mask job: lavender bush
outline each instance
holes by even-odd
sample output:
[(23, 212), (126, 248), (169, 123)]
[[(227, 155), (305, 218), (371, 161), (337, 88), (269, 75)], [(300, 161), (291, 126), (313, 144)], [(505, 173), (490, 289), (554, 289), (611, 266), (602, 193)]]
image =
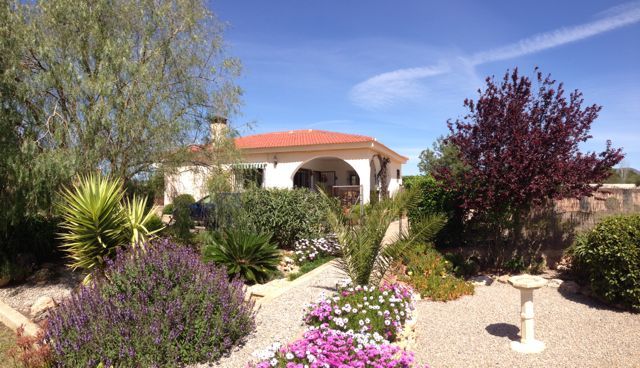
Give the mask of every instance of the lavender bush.
[(102, 362), (107, 367), (169, 367), (215, 360), (245, 338), (254, 328), (254, 317), (251, 304), (244, 301), (243, 283), (237, 279), (230, 282), (224, 268), (204, 264), (195, 252), (162, 239), (149, 245), (146, 252), (140, 249), (132, 249), (118, 252), (116, 258), (107, 264), (104, 277), (82, 288), (59, 306), (50, 319), (46, 340), (51, 344), (54, 360), (58, 366), (95, 367)]

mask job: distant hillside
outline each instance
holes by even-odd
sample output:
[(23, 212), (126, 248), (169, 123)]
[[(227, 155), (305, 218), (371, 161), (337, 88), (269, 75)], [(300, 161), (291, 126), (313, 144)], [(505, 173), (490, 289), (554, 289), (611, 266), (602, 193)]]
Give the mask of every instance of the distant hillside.
[(616, 168), (612, 170), (612, 175), (604, 183), (619, 184), (635, 184), (640, 186), (640, 170), (632, 168)]

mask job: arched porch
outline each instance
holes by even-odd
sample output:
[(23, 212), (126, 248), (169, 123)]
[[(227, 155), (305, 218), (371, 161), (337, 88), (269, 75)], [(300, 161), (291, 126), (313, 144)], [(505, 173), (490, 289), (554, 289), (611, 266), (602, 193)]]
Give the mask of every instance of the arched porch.
[(311, 190), (322, 190), (332, 196), (339, 198), (343, 205), (351, 205), (356, 203), (361, 200), (363, 189), (361, 178), (364, 174), (367, 179), (369, 173), (361, 173), (345, 160), (335, 157), (317, 157), (302, 163), (294, 172), (291, 179), (293, 183), (293, 188), (307, 188)]

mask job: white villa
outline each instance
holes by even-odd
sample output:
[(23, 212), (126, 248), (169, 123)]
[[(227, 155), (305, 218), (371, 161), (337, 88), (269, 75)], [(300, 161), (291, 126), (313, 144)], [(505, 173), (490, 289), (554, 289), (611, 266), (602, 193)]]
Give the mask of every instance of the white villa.
[[(337, 197), (346, 203), (354, 203), (361, 200), (365, 203), (369, 202), (372, 195), (377, 196), (386, 190), (390, 196), (398, 191), (402, 184), (402, 166), (408, 159), (389, 148), (372, 137), (319, 130), (309, 129), (251, 135), (235, 139), (235, 144), (242, 154), (242, 163), (232, 166), (246, 170), (255, 170), (256, 184), (264, 188), (290, 188), (305, 187), (314, 190), (319, 187)], [(197, 200), (207, 195), (205, 185), (206, 167), (186, 166), (179, 169), (177, 173), (165, 176), (165, 204), (169, 203), (179, 194), (191, 194)], [(226, 120), (218, 118), (211, 125), (212, 136), (226, 130)]]

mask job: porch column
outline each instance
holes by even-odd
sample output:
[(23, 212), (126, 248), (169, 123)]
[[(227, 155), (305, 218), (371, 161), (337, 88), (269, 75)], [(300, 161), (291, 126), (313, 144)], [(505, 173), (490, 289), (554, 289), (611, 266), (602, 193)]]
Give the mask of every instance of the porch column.
[(359, 177), (360, 183), (363, 193), (362, 192), (364, 204), (370, 202), (370, 193), (372, 185), (371, 180), (371, 171), (369, 159), (351, 159), (343, 160), (346, 162), (355, 170)]

